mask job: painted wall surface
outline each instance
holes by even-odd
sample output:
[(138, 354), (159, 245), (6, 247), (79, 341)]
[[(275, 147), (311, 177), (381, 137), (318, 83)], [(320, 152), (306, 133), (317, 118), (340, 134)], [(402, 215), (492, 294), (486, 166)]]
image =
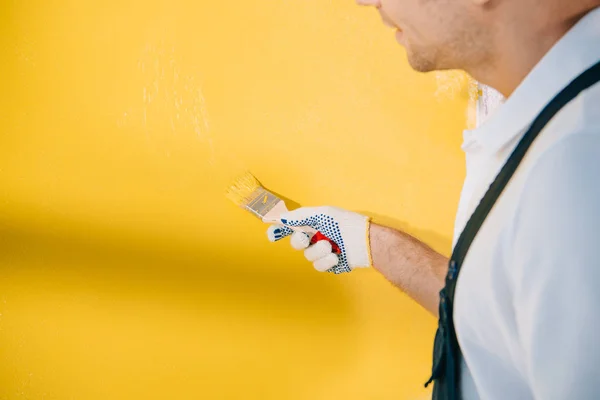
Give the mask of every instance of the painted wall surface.
[(371, 269), (340, 276), (319, 273), (286, 243), (269, 244), (264, 225), (223, 197), (231, 180), (249, 168), (266, 186), (304, 205), (334, 205), (375, 215), (375, 220), (405, 229), (448, 255), (454, 216), (465, 168), (461, 145), (470, 88), (465, 77), (456, 73), (421, 75), (410, 70), (403, 51), (372, 10), (361, 9), (350, 0), (320, 1), (215, 2), (183, 0), (30, 1), (2, 0), (0, 20), (0, 399), (425, 399), (435, 320)]

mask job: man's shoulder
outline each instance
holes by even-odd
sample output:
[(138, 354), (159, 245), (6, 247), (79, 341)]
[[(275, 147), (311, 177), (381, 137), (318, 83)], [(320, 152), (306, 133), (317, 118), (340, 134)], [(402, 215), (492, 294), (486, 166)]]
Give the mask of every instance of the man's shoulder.
[(573, 126), (577, 131), (595, 130), (596, 132), (600, 132), (600, 83), (599, 82), (584, 92), (574, 101), (572, 117), (576, 118), (575, 123)]
[(517, 228), (529, 225), (533, 229), (553, 229), (568, 228), (564, 225), (579, 224), (581, 221), (600, 214), (597, 210), (600, 203), (600, 124), (595, 126), (589, 126), (562, 136), (555, 140), (538, 155), (528, 168), (517, 205), (517, 214), (514, 222)]
[(600, 176), (592, 175), (600, 165), (600, 121), (596, 124), (581, 127), (577, 129), (563, 134), (557, 138), (539, 154), (535, 161), (530, 167), (526, 188), (532, 186), (541, 189), (544, 184), (549, 185), (549, 189), (562, 181), (569, 182), (576, 177), (593, 177), (600, 185)]

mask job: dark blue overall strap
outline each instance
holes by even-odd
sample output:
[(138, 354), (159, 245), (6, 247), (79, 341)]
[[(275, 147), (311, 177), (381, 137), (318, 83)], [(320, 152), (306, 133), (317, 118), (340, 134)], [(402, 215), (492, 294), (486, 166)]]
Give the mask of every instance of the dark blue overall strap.
[(582, 92), (600, 81), (600, 61), (575, 79), (556, 96), (541, 112), (524, 135), (491, 185), (468, 221), (455, 246), (450, 260), (444, 288), (440, 292), (439, 319), (438, 328), (435, 338), (433, 360), (432, 375), (426, 386), (433, 381), (434, 385), (433, 400), (460, 400), (459, 375), (459, 365), (461, 354), (453, 322), (453, 305), (457, 279), (468, 251), (473, 241), (493, 207), (514, 174), (532, 144), (539, 134), (559, 111)]

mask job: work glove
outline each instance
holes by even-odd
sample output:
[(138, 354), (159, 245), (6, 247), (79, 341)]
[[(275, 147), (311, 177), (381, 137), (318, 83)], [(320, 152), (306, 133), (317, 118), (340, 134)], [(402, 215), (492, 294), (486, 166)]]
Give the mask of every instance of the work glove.
[[(304, 207), (280, 215), (281, 224), (271, 225), (266, 232), (270, 241), (275, 242), (291, 235), (291, 246), (297, 250), (304, 250), (304, 255), (308, 261), (312, 262), (316, 270), (320, 272), (331, 272), (337, 274), (351, 272), (354, 268), (372, 267), (372, 260), (369, 239), (370, 218), (353, 212), (333, 207), (319, 207), (315, 208)], [(339, 248), (339, 254), (335, 253), (331, 244), (326, 240), (321, 240), (311, 245), (311, 235), (293, 229), (305, 226), (310, 227), (317, 230), (335, 242)]]

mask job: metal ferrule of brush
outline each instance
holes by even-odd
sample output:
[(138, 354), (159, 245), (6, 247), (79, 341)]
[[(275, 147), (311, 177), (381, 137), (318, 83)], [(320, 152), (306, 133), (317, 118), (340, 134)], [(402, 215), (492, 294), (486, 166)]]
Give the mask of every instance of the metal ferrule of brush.
[(265, 189), (260, 188), (255, 190), (250, 197), (252, 199), (247, 206), (248, 210), (254, 214), (261, 219), (279, 203), (282, 200)]

